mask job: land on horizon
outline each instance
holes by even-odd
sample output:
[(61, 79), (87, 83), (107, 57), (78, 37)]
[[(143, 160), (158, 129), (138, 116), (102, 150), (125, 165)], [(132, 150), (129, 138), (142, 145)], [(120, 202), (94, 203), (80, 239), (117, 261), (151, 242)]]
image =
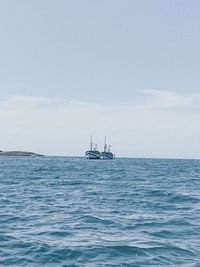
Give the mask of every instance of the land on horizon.
[(0, 156), (43, 156), (45, 155), (38, 154), (33, 152), (21, 151), (0, 151)]

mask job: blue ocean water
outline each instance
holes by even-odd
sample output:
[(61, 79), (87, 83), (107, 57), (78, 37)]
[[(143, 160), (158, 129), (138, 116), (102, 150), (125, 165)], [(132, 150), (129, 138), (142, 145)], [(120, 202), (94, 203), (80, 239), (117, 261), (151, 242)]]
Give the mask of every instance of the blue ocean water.
[(53, 157), (26, 158), (14, 157), (0, 157), (0, 266), (115, 266), (200, 266), (200, 160), (119, 159), (111, 161), (92, 161), (81, 158)]

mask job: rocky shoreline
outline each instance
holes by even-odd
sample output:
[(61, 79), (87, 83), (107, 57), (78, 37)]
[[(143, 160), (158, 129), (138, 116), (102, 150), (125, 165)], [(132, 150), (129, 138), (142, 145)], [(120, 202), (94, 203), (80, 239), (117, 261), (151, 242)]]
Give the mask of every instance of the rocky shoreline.
[(45, 156), (43, 155), (31, 152), (21, 151), (0, 151), (0, 156), (22, 156), (22, 157), (26, 156), (30, 157), (41, 156)]

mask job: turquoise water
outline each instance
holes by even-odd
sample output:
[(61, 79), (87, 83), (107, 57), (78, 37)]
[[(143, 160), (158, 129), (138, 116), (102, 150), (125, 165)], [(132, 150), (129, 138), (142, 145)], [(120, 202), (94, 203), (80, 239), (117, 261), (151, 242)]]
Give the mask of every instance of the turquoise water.
[(122, 159), (118, 159), (111, 161), (88, 161), (81, 158), (49, 157), (31, 158), (0, 157), (0, 266), (125, 266), (199, 266), (200, 260), (200, 161), (194, 160)]

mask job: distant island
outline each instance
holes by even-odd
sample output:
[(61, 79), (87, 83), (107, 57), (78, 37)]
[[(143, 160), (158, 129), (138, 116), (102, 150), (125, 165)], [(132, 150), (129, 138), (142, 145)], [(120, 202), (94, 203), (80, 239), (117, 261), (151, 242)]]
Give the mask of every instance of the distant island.
[(31, 157), (38, 156), (45, 156), (43, 155), (31, 152), (19, 151), (0, 151), (0, 156), (27, 156)]

